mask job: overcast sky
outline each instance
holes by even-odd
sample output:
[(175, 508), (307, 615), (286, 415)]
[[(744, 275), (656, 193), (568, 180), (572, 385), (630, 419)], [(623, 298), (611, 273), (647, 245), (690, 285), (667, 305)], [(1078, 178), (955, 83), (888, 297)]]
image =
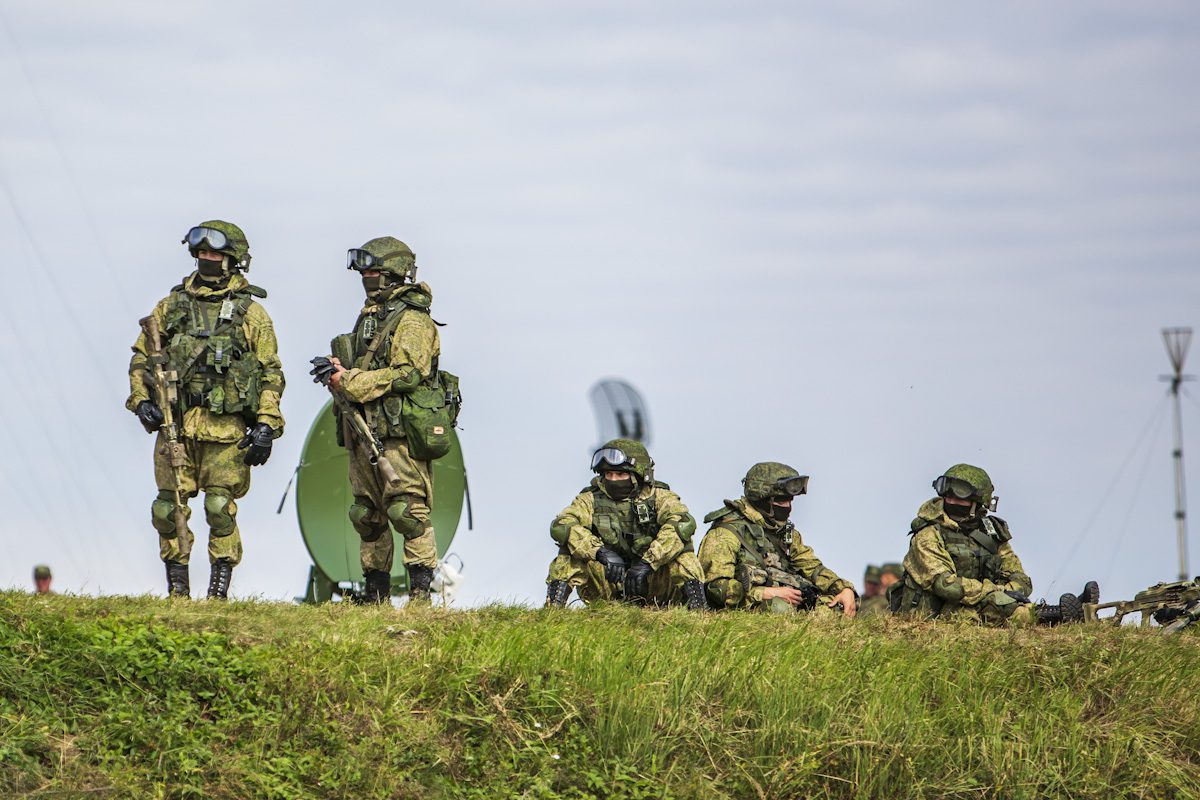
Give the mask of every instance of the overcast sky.
[[(596, 433), (586, 391), (598, 377), (623, 376), (643, 391), (651, 410), (656, 468), (699, 517), (739, 493), (738, 480), (755, 460), (784, 460), (813, 477), (794, 517), (806, 540), (836, 572), (860, 582), (864, 564), (902, 558), (909, 522), (944, 467), (965, 460), (989, 469), (1037, 596), (1051, 596), (1096, 577), (1110, 600), (1177, 573), (1162, 326), (1200, 324), (1200, 8), (1189, 2), (706, 3), (702, 2), (211, 4), (0, 0), (0, 241), (5, 289), (0, 298), (8, 392), (0, 393), (0, 585), (28, 587), (33, 563), (52, 563), (59, 590), (90, 593), (163, 593), (164, 582), (150, 519), (152, 441), (123, 407), (129, 351), (140, 318), (193, 266), (179, 239), (191, 225), (216, 216), (243, 226), (255, 257), (249, 279), (267, 289), (289, 383), (283, 405), (288, 427), (239, 508), (246, 553), (232, 593), (286, 599), (302, 592), (309, 562), (291, 506), (274, 512), (324, 394), (307, 380), (307, 361), (354, 322), (362, 290), (343, 253), (373, 237), (392, 234), (412, 245), (443, 329), (443, 366), (463, 377), (462, 426), (477, 525), (454, 542), (467, 567), (462, 602), (540, 601), (552, 548), (547, 524), (585, 482)], [(1192, 473), (1200, 475), (1200, 388), (1182, 405)], [(1200, 537), (1193, 533), (1192, 573), (1200, 572)], [(192, 574), (194, 588), (208, 579), (201, 555)]]

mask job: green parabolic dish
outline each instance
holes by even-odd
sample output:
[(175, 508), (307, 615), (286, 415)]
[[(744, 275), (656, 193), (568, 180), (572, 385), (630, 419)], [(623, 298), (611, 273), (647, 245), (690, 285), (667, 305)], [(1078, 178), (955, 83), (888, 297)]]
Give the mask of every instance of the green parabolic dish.
[[(335, 437), (335, 419), (330, 400), (318, 414), (309, 431), (304, 446), (297, 478), (296, 505), (302, 537), (316, 567), (331, 580), (338, 583), (363, 581), (359, 552), (360, 537), (350, 524), (346, 513), (353, 499), (348, 474), (348, 450), (337, 445)], [(452, 449), (447, 455), (435, 461), (433, 470), (434, 494), (432, 513), (438, 556), (445, 556), (454, 537), (461, 517), (466, 483), (463, 455), (456, 431), (452, 431)], [(402, 563), (403, 543), (401, 537), (391, 530), (395, 543), (395, 557), (392, 571), (393, 583), (407, 583), (407, 575)]]

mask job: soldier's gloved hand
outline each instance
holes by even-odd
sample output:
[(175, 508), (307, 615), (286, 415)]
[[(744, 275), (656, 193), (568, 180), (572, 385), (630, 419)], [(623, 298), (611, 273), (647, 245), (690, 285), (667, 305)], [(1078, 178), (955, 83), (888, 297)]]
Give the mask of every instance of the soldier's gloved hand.
[(622, 584), (626, 571), (626, 563), (620, 555), (605, 546), (601, 546), (596, 553), (595, 559), (604, 566), (606, 580), (613, 584)]
[(248, 449), (243, 459), (244, 463), (251, 466), (256, 466), (265, 464), (270, 455), (274, 438), (273, 428), (264, 423), (257, 423), (237, 444), (238, 449)]
[(800, 588), (801, 596), (801, 600), (799, 607), (810, 611), (815, 608), (820, 596), (816, 586), (810, 583)]
[(1029, 604), (1032, 602), (1030, 598), (1018, 591), (1012, 590), (1007, 590), (1003, 593), (1022, 604)]
[(328, 386), (330, 377), (336, 370), (336, 366), (329, 357), (320, 356), (310, 360), (313, 367), (309, 374), (314, 376), (313, 382)]
[(627, 598), (646, 598), (648, 594), (648, 578), (652, 571), (651, 567), (648, 562), (643, 559), (638, 559), (629, 566), (624, 578), (624, 593)]
[(161, 426), (164, 421), (164, 415), (161, 409), (153, 402), (149, 400), (143, 400), (136, 406), (135, 413), (138, 419), (148, 433), (155, 433)]

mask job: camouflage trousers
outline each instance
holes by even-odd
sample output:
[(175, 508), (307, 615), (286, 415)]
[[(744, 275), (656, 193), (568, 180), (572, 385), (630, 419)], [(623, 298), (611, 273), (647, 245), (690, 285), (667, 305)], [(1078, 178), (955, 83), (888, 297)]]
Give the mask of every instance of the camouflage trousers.
[[(236, 501), (246, 494), (250, 485), (250, 467), (243, 462), (245, 451), (237, 449), (236, 442), (210, 442), (183, 438), (186, 462), (181, 469), (180, 494), (184, 504), (185, 518), (190, 520), (191, 510), (186, 501), (203, 492), (206, 521), (209, 527), (208, 554), (210, 563), (220, 559), (228, 559), (235, 565), (240, 563), (243, 553), (240, 532), (236, 519), (237, 507)], [(154, 469), (156, 485), (159, 491), (151, 510), (152, 525), (159, 533), (160, 555), (163, 560), (188, 564), (195, 536), (189, 526), (182, 531), (177, 531), (174, 516), (174, 497), (175, 477), (164, 447), (164, 438), (160, 432), (155, 446)]]
[[(1035, 624), (1036, 620), (1032, 604), (1021, 602), (998, 590), (985, 596), (979, 603), (972, 605), (962, 605), (955, 603), (945, 603), (935, 608), (936, 597), (930, 593), (921, 592), (921, 597), (911, 612), (919, 616), (929, 616), (957, 621), (972, 622), (990, 626), (1001, 626), (1008, 625), (1019, 627)], [(913, 591), (911, 587), (906, 587), (906, 592)]]
[[(433, 493), (431, 462), (414, 460), (410, 455), (405, 439), (385, 439), (383, 443), (385, 455), (396, 473), (398, 481), (385, 483), (374, 465), (355, 448), (350, 449), (349, 474), (354, 500), (349, 510), (350, 521), (361, 537), (360, 554), (362, 569), (392, 572), (396, 544), (394, 536), (389, 531), (389, 525), (403, 541), (403, 564), (437, 567), (437, 556), (433, 525), (430, 516)], [(345, 441), (351, 443), (355, 435), (346, 422)]]
[[(606, 580), (603, 566), (593, 559), (579, 559), (567, 554), (560, 554), (551, 562), (547, 581), (564, 581), (576, 589), (584, 604), (622, 599), (623, 593), (621, 587), (612, 585)], [(652, 572), (648, 579), (649, 601), (657, 605), (686, 604), (682, 589), (684, 583), (690, 580), (704, 581), (704, 576), (699, 560), (693, 552), (685, 551), (671, 561)]]
[(794, 606), (781, 598), (773, 598), (751, 606), (751, 610), (780, 614), (801, 613), (810, 614), (816, 617), (833, 619), (832, 618), (843, 616), (841, 612), (826, 605), (827, 597), (821, 596), (814, 607), (810, 609)]

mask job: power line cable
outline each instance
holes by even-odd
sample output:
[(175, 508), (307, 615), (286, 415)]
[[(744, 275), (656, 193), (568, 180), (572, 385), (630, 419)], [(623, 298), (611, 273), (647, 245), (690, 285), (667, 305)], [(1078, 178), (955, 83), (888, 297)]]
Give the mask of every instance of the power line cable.
[(1100, 502), (1095, 506), (1091, 515), (1073, 541), (1065, 557), (1060, 560), (1058, 570), (1047, 588), (1047, 593), (1054, 587), (1068, 564), (1072, 561), (1079, 547), (1097, 520), (1130, 463), (1145, 441), (1150, 430), (1163, 414), (1167, 406), (1168, 390), (1161, 396), (1124, 459), (1103, 493)]
[(75, 196), (91, 238), (90, 242), (99, 254), (101, 266), (108, 275), (127, 316), (134, 314), (129, 305), (129, 297), (120, 274), (113, 266), (113, 262), (76, 178), (73, 163), (67, 155), (47, 107), (27, 65), (11, 25), (0, 5), (0, 25), (4, 30), (17, 66), (29, 89), (52, 144), (63, 166), (65, 176)]
[[(1129, 524), (1134, 512), (1138, 498), (1152, 459), (1156, 451), (1152, 445), (1147, 450), (1140, 474), (1134, 486), (1134, 492), (1121, 524), (1118, 535), (1111, 552), (1101, 580), (1102, 586), (1107, 584), (1114, 564), (1121, 545), (1129, 528)], [(1158, 422), (1153, 433), (1148, 440), (1153, 443), (1158, 437), (1168, 416), (1164, 414), (1158, 417)]]

